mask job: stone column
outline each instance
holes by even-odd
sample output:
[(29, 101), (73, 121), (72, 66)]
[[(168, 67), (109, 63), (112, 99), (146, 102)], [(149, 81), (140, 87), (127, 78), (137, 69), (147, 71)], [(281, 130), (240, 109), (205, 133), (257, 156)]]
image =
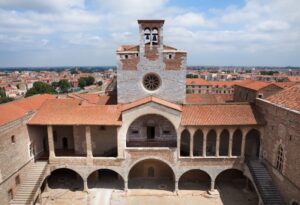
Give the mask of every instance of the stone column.
[(177, 135), (177, 154), (178, 156), (176, 157), (180, 158), (181, 154), (180, 156), (181, 142), (181, 135), (182, 129), (180, 128), (176, 131)]
[(128, 180), (124, 181), (124, 191), (127, 192), (128, 190), (128, 181), (126, 181)]
[(178, 184), (179, 183), (177, 179), (175, 182), (175, 193), (178, 194), (178, 189), (179, 191)]
[(47, 126), (48, 140), (49, 156), (50, 159), (55, 157), (55, 149), (54, 145), (53, 132), (53, 127), (50, 125)]
[(216, 135), (217, 133), (216, 144), (216, 157), (219, 157), (219, 153), (220, 141), (220, 136), (222, 132), (221, 129), (217, 129)]
[(211, 180), (210, 192), (211, 190), (212, 192), (215, 188), (215, 181)]
[(191, 129), (190, 131), (189, 129), (190, 135), (190, 157), (192, 158), (193, 157), (193, 153), (194, 141), (194, 137), (195, 129)]
[(245, 157), (245, 149), (246, 137), (248, 130), (244, 129), (242, 131), (242, 143), (241, 147), (242, 145), (241, 150), (241, 157)]
[(84, 183), (84, 191), (87, 192), (88, 190), (87, 178), (86, 180), (85, 178)]
[(230, 129), (229, 132), (229, 140), (228, 155), (230, 157), (232, 157), (232, 146), (233, 138), (234, 130)]
[(91, 130), (90, 126), (85, 126), (85, 130), (86, 144), (87, 158), (87, 162), (88, 164), (92, 163), (92, 156), (93, 158), (92, 149), (91, 134)]
[(208, 131), (209, 130), (205, 129), (203, 131), (203, 157), (206, 157), (206, 144)]

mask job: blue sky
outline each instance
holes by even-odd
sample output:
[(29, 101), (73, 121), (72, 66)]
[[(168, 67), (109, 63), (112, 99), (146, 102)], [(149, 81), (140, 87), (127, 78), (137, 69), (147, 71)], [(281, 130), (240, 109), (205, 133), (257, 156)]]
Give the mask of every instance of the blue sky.
[(165, 19), (164, 38), (165, 44), (173, 46), (188, 52), (188, 65), (235, 65), (258, 66), (300, 66), (300, 4), (300, 0), (153, 0), (149, 1), (135, 0), (0, 0), (0, 67), (29, 66), (82, 66), (115, 65), (116, 61), (115, 50), (122, 44), (138, 44), (138, 32), (137, 19)]

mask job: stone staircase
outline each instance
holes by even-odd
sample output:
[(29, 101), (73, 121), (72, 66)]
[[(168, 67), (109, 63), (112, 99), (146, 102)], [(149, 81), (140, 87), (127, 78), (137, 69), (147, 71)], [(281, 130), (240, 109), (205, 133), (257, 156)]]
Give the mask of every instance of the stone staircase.
[(285, 203), (279, 192), (277, 188), (273, 182), (271, 177), (266, 168), (259, 160), (251, 160), (247, 162), (248, 166), (249, 169), (254, 180), (256, 186), (258, 190), (264, 205), (285, 205)]
[(40, 187), (43, 181), (43, 177), (46, 171), (47, 167), (47, 161), (37, 161), (32, 166), (25, 181), (22, 183), (13, 199), (10, 203), (12, 205), (29, 205), (33, 204), (35, 195), (37, 191)]

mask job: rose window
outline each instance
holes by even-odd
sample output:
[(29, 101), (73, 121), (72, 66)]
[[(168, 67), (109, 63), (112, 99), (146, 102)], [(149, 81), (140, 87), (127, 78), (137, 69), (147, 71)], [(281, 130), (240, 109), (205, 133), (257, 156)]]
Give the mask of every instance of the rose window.
[(150, 91), (153, 91), (159, 88), (161, 81), (160, 83), (160, 78), (156, 74), (150, 73), (152, 74), (148, 74), (144, 77), (143, 82), (143, 84), (146, 89)]

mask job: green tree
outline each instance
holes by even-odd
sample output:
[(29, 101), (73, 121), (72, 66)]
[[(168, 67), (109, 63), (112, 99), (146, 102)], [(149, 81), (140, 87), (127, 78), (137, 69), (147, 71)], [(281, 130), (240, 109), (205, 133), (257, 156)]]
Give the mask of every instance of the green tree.
[(51, 86), (55, 88), (59, 87), (59, 82), (55, 82), (57, 81), (53, 82), (52, 81)]
[(13, 98), (8, 97), (4, 96), (6, 97), (1, 97), (0, 100), (0, 104), (8, 102), (13, 101)]
[(46, 83), (38, 81), (34, 83), (32, 88), (31, 88), (26, 92), (25, 97), (33, 96), (33, 95), (46, 93), (51, 94), (55, 94), (57, 93), (54, 88), (50, 85)]
[(4, 88), (0, 88), (0, 95), (1, 99), (2, 97), (6, 97), (6, 94)]
[(81, 77), (80, 79), (79, 77), (78, 84), (80, 88), (84, 88), (86, 85), (86, 81), (84, 77)]
[(99, 81), (97, 82), (98, 86), (102, 86), (103, 84), (103, 82), (101, 81)]
[(95, 81), (95, 78), (91, 76), (87, 76), (89, 77), (80, 77), (78, 81), (79, 87), (84, 88), (86, 86), (93, 85)]
[(58, 82), (60, 90), (62, 93), (67, 93), (69, 90), (71, 86), (70, 82), (68, 80), (64, 79), (62, 80), (61, 80)]

